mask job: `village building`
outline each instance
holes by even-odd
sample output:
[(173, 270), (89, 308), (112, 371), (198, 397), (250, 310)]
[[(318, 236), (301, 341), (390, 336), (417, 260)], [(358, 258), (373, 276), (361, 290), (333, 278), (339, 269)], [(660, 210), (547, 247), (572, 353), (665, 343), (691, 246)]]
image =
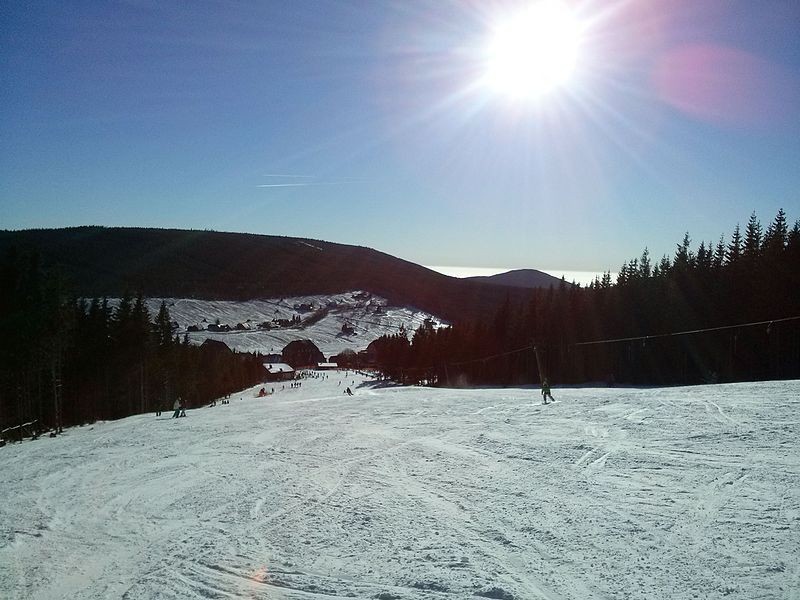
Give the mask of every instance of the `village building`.
[(295, 373), (295, 369), (285, 363), (264, 363), (263, 366), (266, 372), (264, 379), (265, 382), (272, 382), (289, 380), (294, 379)]

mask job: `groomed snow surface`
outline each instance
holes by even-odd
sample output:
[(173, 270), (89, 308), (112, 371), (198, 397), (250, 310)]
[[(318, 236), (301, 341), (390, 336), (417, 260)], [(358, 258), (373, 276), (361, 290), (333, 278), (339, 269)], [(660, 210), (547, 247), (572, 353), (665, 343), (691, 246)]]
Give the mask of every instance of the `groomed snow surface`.
[[(264, 598), (305, 600), (335, 598), (418, 599), (800, 599), (800, 381), (656, 389), (553, 389), (558, 403), (542, 406), (537, 389), (446, 390), (415, 387), (380, 387), (365, 377), (330, 372), (327, 379), (307, 379), (299, 389), (277, 387), (275, 395), (257, 400), (254, 389), (232, 397), (231, 404), (188, 411), (187, 419), (149, 414), (70, 430), (58, 438), (14, 444), (0, 450), (0, 596), (7, 598)], [(354, 389), (354, 397), (342, 395), (345, 385)]]

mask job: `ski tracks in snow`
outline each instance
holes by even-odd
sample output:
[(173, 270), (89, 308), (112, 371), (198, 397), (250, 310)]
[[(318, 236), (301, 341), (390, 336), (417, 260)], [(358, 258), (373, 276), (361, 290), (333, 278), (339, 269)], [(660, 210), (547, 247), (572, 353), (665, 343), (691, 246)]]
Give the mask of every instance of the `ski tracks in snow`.
[(68, 431), (64, 436), (8, 447), (0, 451), (0, 595), (16, 598), (257, 598), (318, 600), (349, 597), (430, 600), (503, 597), (519, 600), (683, 599), (740, 600), (783, 597), (799, 600), (800, 510), (800, 468), (797, 457), (798, 422), (794, 414), (800, 385), (793, 382), (655, 389), (560, 389), (555, 407), (538, 406), (538, 390), (387, 388), (343, 398), (335, 383), (312, 380), (264, 400), (246, 399), (220, 409), (190, 411), (187, 420), (154, 419), (150, 414)]

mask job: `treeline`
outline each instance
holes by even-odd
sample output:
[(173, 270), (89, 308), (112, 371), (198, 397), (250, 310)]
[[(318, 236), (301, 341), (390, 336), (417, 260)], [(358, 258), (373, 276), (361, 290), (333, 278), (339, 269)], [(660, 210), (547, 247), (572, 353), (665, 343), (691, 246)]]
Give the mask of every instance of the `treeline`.
[(126, 295), (113, 308), (106, 299), (71, 299), (62, 277), (56, 272), (44, 268), (35, 253), (21, 253), (11, 250), (3, 259), (0, 275), (0, 430), (36, 422), (32, 429), (55, 429), (102, 419), (114, 419), (158, 409), (170, 409), (175, 399), (181, 397), (185, 405), (191, 407), (257, 383), (263, 374), (259, 356), (235, 353), (214, 344), (195, 346), (178, 337), (165, 303), (155, 317), (149, 314), (143, 297)]
[(424, 382), (443, 385), (508, 384), (536, 383), (545, 375), (558, 384), (597, 381), (642, 384), (669, 384), (756, 380), (800, 377), (800, 318), (800, 282), (800, 221), (789, 227), (782, 209), (765, 230), (754, 212), (742, 233), (738, 224), (728, 240), (703, 241), (693, 250), (688, 232), (677, 246), (674, 256), (653, 260), (647, 251), (622, 265), (615, 281), (608, 272), (586, 287), (562, 284), (548, 290), (533, 290), (526, 305), (506, 302), (490, 320), (437, 330), (427, 322), (410, 337), (403, 333), (378, 339), (374, 345), (380, 365), (389, 376), (408, 383)]

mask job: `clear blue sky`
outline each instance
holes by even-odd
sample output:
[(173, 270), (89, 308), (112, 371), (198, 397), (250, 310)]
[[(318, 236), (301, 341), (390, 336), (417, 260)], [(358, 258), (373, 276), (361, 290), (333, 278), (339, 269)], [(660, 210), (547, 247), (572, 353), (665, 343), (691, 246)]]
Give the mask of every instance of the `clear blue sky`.
[(89, 224), (211, 229), (309, 237), (372, 247), (421, 264), (611, 271), (649, 246), (654, 256), (672, 252), (687, 229), (695, 241), (716, 240), (756, 210), (765, 225), (782, 206), (792, 221), (800, 217), (800, 5), (795, 0), (745, 0), (583, 1), (572, 5), (584, 28), (578, 66), (569, 84), (529, 103), (514, 102), (476, 84), (484, 68), (482, 55), (493, 18), (518, 2), (463, 0), (295, 0), (252, 2), (59, 2), (7, 2), (0, 10), (0, 228), (58, 227)]

